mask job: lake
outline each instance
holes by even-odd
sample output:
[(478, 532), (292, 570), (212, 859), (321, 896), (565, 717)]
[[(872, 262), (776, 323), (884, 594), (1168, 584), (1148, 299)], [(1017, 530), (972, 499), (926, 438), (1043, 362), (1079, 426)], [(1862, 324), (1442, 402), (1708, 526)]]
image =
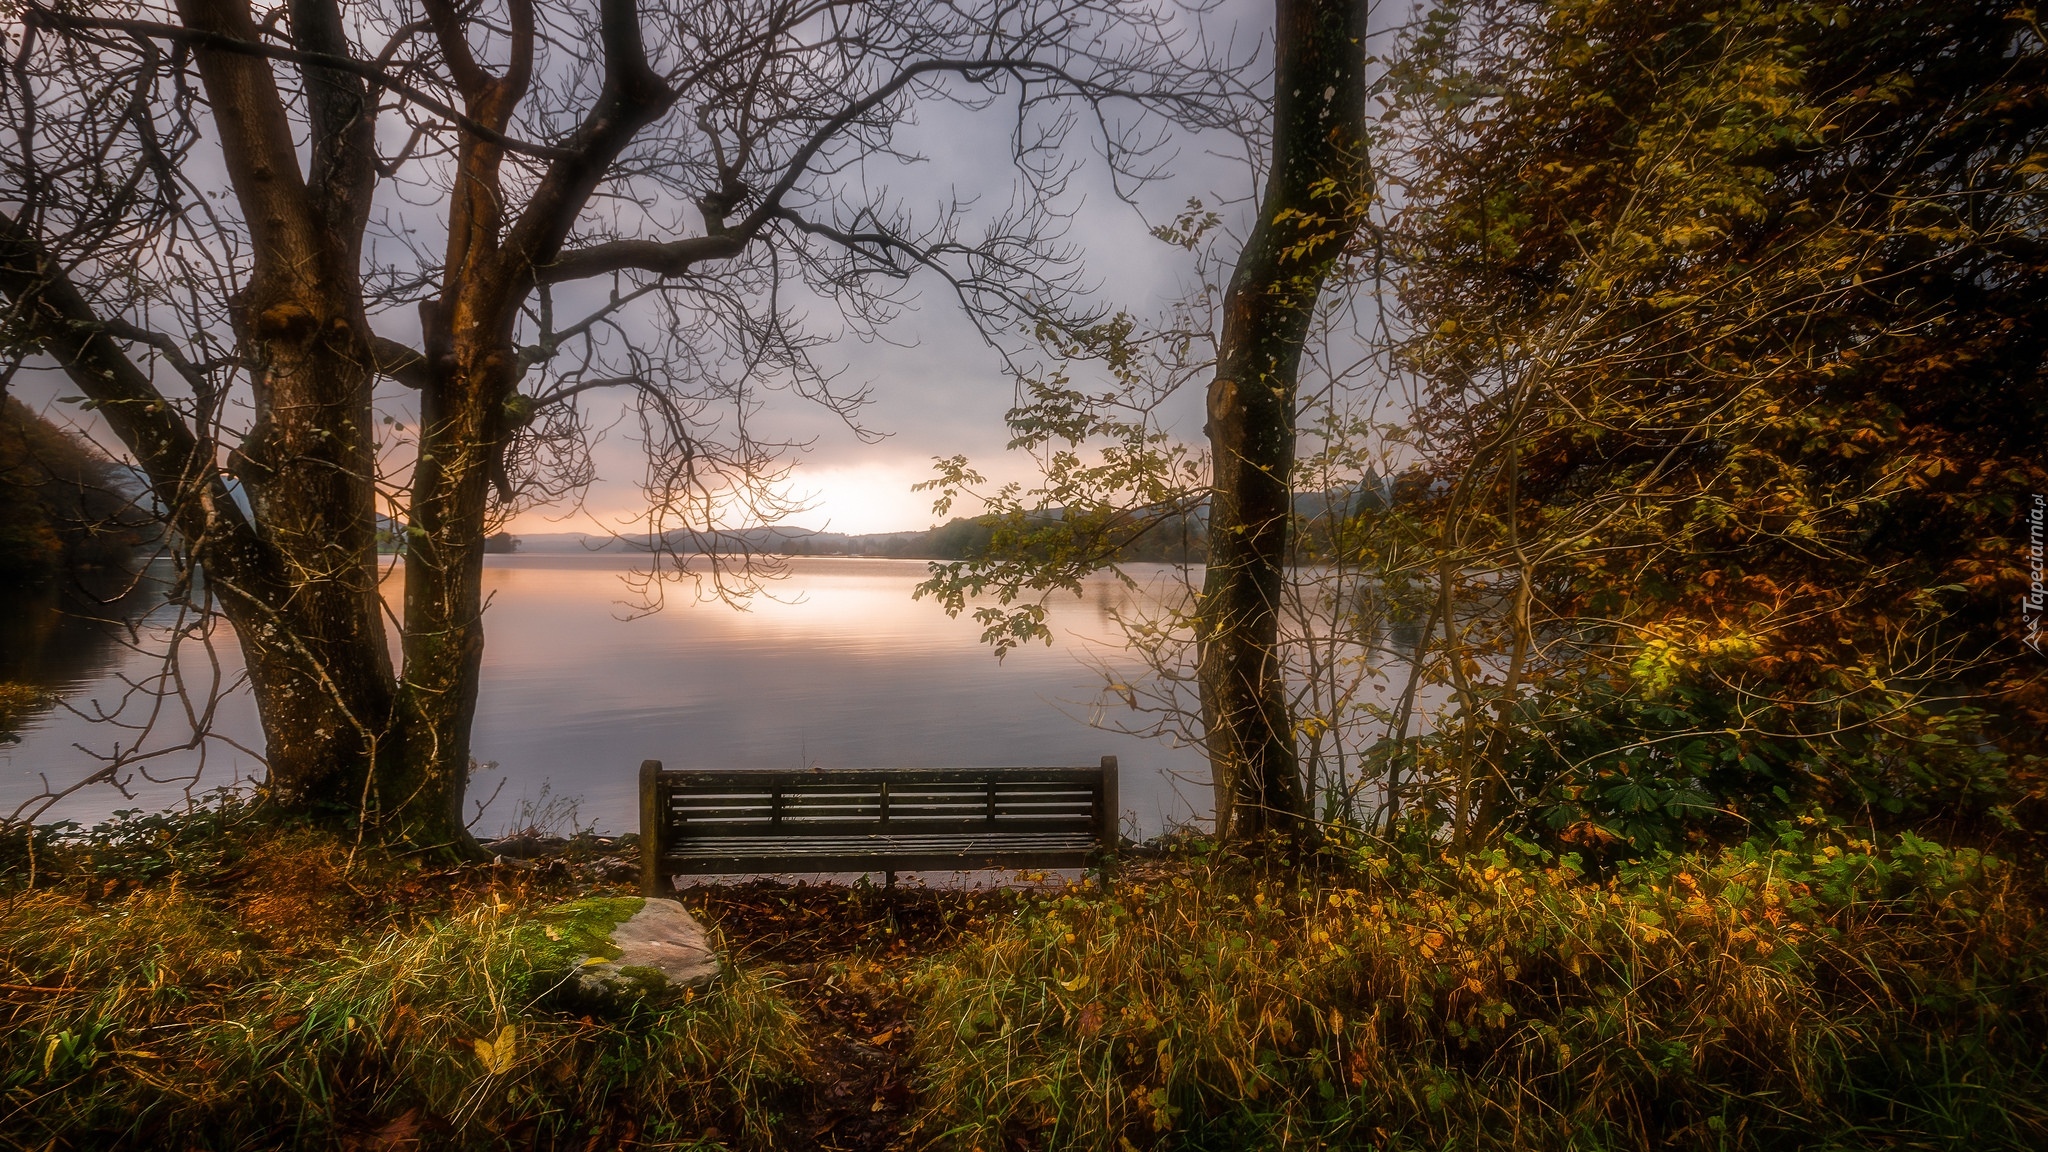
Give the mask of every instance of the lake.
[[(1146, 836), (1209, 811), (1206, 765), (1198, 751), (1087, 726), (1102, 678), (1089, 661), (1116, 655), (1102, 643), (1118, 635), (1111, 615), (1118, 607), (1174, 594), (1181, 573), (1168, 565), (1133, 565), (1137, 593), (1106, 576), (1090, 581), (1082, 597), (1061, 596), (1053, 604), (1054, 646), (1031, 645), (999, 663), (979, 641), (980, 626), (910, 597), (928, 569), (922, 560), (791, 557), (788, 576), (739, 611), (717, 602), (693, 603), (688, 584), (673, 589), (662, 611), (636, 617), (625, 578), (636, 558), (622, 554), (496, 555), (486, 558), (486, 647), (473, 753), (485, 766), (469, 785), (477, 833), (490, 836), (538, 820), (617, 833), (637, 827), (636, 770), (649, 757), (673, 768), (751, 768), (1093, 764), (1103, 755), (1118, 755), (1126, 829)], [(96, 766), (89, 753), (136, 741), (138, 733), (87, 719), (128, 700), (122, 718), (133, 724), (152, 699), (135, 688), (160, 672), (161, 631), (170, 621), (159, 597), (142, 586), (120, 604), (121, 625), (84, 620), (44, 602), (0, 607), (0, 675), (42, 684), (62, 694), (66, 704), (28, 720), (20, 744), (0, 747), (0, 815), (49, 782), (76, 780)], [(226, 740), (186, 749), (190, 726), (178, 709), (162, 710), (143, 750), (166, 748), (130, 780), (130, 797), (100, 786), (63, 801), (44, 818), (94, 822), (119, 809), (176, 807), (187, 794), (260, 776), (260, 761), (242, 748), (261, 749), (254, 708), (245, 693), (227, 694), (212, 726)], [(187, 645), (179, 666), (190, 685), (232, 682), (239, 659), (224, 624), (210, 646)]]

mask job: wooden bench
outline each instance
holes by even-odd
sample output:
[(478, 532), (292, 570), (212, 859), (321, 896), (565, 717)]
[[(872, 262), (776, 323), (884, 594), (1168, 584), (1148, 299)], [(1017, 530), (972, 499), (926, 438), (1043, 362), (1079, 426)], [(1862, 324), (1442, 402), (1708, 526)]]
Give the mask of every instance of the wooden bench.
[(895, 871), (991, 868), (1083, 868), (1105, 864), (1119, 842), (1116, 757), (1106, 756), (1096, 768), (848, 769), (798, 771), (668, 771), (653, 759), (640, 768), (642, 887), (650, 896), (666, 890), (671, 876), (763, 872), (883, 872), (892, 883)]

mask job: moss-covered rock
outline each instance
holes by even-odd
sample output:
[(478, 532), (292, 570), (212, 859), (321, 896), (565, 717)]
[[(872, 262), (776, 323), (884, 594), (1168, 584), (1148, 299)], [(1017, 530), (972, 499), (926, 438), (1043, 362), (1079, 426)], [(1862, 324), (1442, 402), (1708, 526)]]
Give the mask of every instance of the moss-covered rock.
[(520, 930), (534, 962), (535, 988), (583, 1007), (610, 1007), (710, 984), (720, 973), (716, 955), (702, 926), (677, 902), (636, 897), (590, 897), (555, 906), (537, 914)]

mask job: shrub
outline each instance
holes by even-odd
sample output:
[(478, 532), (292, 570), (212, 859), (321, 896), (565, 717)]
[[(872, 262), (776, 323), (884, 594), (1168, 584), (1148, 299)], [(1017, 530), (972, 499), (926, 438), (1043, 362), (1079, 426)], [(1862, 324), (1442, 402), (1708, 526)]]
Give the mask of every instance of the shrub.
[(1320, 879), (1189, 857), (1149, 869), (1109, 894), (1074, 888), (927, 965), (918, 978), (926, 1013), (919, 1041), (928, 1130), (980, 1149), (1027, 1137), (1055, 1149), (1310, 1147), (1510, 1148), (1871, 1146), (1970, 1140), (1978, 1148), (2038, 1148), (2048, 1141), (2044, 934), (2035, 895), (2001, 862), (1904, 835), (1881, 846), (1836, 829), (1787, 823), (1776, 838), (1705, 856), (1667, 856), (1600, 881), (1532, 846), (1456, 860), (1362, 852)]

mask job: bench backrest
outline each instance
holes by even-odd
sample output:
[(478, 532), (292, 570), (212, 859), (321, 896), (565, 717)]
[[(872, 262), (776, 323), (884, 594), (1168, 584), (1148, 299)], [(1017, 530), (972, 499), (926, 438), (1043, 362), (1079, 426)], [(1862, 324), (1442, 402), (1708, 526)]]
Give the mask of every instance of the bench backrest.
[(1100, 766), (949, 769), (842, 769), (799, 771), (667, 771), (655, 760), (642, 763), (640, 784), (643, 872), (648, 892), (658, 891), (669, 875), (785, 871), (848, 871), (1087, 866), (1115, 847), (1119, 831), (1116, 757), (1103, 757)]

